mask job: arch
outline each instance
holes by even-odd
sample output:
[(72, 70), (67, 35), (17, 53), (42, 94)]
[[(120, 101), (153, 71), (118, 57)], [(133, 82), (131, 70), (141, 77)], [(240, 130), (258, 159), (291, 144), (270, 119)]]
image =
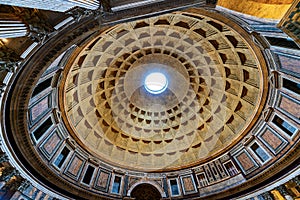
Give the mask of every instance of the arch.
[(143, 180), (137, 182), (131, 186), (127, 193), (127, 196), (131, 196), (132, 191), (138, 186), (144, 184), (148, 184), (154, 187), (159, 192), (161, 197), (163, 198), (167, 196), (166, 195), (162, 187), (157, 183), (153, 181)]
[(133, 189), (131, 193), (131, 197), (137, 200), (160, 200), (162, 197), (160, 193), (157, 188), (152, 185), (153, 184), (144, 183), (142, 184), (140, 184)]

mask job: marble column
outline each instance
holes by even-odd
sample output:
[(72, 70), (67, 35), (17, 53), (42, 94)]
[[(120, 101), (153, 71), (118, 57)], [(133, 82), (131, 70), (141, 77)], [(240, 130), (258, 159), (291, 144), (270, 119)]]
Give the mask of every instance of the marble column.
[(0, 178), (0, 181), (5, 181), (5, 182), (9, 181), (12, 177), (19, 174), (19, 173), (15, 168), (11, 167), (5, 167), (3, 171), (2, 170), (2, 174)]
[(273, 196), (270, 192), (266, 192), (260, 195), (265, 199), (263, 200), (274, 200)]
[(294, 181), (298, 187), (299, 185), (300, 187), (300, 178), (298, 176), (292, 179), (292, 181)]
[[(8, 156), (7, 157), (6, 153), (4, 153), (0, 155), (0, 164), (5, 162), (9, 161)], [(1, 86), (0, 85), (0, 87), (1, 87)]]
[(286, 185), (282, 185), (274, 189), (277, 189), (282, 196), (287, 200), (293, 200), (293, 198), (288, 192), (286, 187), (284, 186)]

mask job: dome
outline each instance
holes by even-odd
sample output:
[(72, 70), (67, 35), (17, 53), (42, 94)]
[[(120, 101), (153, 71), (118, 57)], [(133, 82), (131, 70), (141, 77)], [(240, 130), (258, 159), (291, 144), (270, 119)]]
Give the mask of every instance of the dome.
[[(106, 31), (85, 46), (74, 61), (66, 78), (66, 84), (64, 89), (65, 101), (66, 120), (72, 127), (72, 131), (88, 150), (101, 159), (113, 164), (144, 171), (161, 171), (182, 168), (195, 164), (219, 154), (241, 137), (252, 121), (261, 102), (263, 91), (263, 69), (250, 45), (239, 33), (220, 21), (203, 15), (184, 12), (180, 12), (118, 25)], [(148, 79), (152, 73), (161, 77), (168, 86), (162, 85), (161, 88), (167, 90), (159, 95), (149, 94), (148, 88), (143, 86), (143, 81)], [(237, 47), (234, 41), (244, 46), (242, 48)], [(168, 82), (165, 77), (155, 71), (166, 74)], [(215, 33), (211, 38), (208, 33)]]

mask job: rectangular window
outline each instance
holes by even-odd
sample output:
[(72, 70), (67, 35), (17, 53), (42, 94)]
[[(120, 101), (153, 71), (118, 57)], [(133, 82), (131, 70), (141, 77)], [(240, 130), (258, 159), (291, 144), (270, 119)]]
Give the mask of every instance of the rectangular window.
[(202, 173), (200, 174), (197, 175), (197, 176), (199, 183), (200, 187), (204, 187), (208, 185), (208, 183), (204, 174)]
[(291, 136), (295, 133), (297, 129), (293, 126), (291, 125), (287, 122), (282, 119), (276, 115), (275, 115), (272, 121), (275, 124), (281, 129), (285, 132), (290, 136)]
[(239, 173), (238, 172), (237, 170), (231, 161), (228, 162), (224, 164), (224, 165), (227, 170), (227, 171), (231, 177), (232, 176), (233, 176)]
[(112, 193), (117, 194), (119, 194), (121, 185), (121, 177), (117, 176), (115, 176), (112, 188)]
[(178, 184), (176, 179), (174, 179), (170, 180), (170, 182), (171, 192), (172, 196), (176, 196), (180, 194), (179, 191), (179, 189)]
[(291, 40), (285, 39), (287, 38), (273, 37), (266, 37), (266, 38), (272, 46), (277, 46), (287, 48), (295, 49), (299, 49), (299, 48), (295, 42)]
[(54, 163), (54, 166), (55, 164), (58, 168), (62, 168), (61, 167), (66, 159), (68, 155), (70, 152), (70, 150), (66, 147), (65, 146), (59, 155), (56, 159)]
[(253, 150), (253, 151), (259, 158), (263, 163), (267, 161), (269, 159), (269, 155), (256, 143), (253, 143), (250, 148)]
[(38, 141), (47, 130), (51, 127), (52, 123), (51, 117), (50, 117), (40, 125), (33, 133), (35, 140)]
[(32, 97), (38, 94), (47, 88), (51, 86), (52, 77), (51, 77), (47, 79), (37, 85), (34, 89), (33, 94), (32, 92)]
[(86, 171), (83, 179), (82, 182), (89, 185), (94, 172), (95, 168), (89, 165)]
[(283, 78), (283, 87), (297, 94), (300, 94), (300, 83), (297, 83), (293, 81), (289, 80), (285, 78)]

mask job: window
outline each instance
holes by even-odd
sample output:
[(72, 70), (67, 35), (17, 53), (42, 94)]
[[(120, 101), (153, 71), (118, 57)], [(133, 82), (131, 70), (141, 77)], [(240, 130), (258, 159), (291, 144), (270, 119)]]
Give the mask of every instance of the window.
[(119, 194), (120, 190), (121, 182), (121, 177), (117, 176), (115, 176), (114, 181), (112, 187), (112, 193), (117, 194)]
[(250, 148), (252, 149), (252, 150), (255, 154), (263, 163), (267, 161), (270, 157), (257, 143), (253, 143)]
[(175, 179), (171, 179), (170, 182), (171, 195), (174, 196), (178, 196), (180, 194), (177, 180)]
[(287, 122), (282, 119), (276, 115), (275, 115), (272, 121), (275, 124), (286, 133), (290, 136), (291, 136), (295, 133), (297, 129), (293, 126), (291, 125)]
[(51, 127), (52, 123), (52, 121), (50, 117), (45, 121), (34, 131), (33, 132), (34, 137), (37, 142), (47, 130)]
[(62, 168), (61, 167), (66, 159), (68, 155), (70, 152), (70, 150), (66, 147), (65, 146), (59, 155), (56, 159), (54, 163), (54, 166), (55, 164), (58, 168)]
[(238, 172), (237, 170), (231, 161), (228, 162), (224, 164), (224, 165), (227, 170), (227, 171), (230, 176), (233, 176), (239, 173)]
[(95, 168), (89, 165), (86, 171), (83, 179), (82, 182), (89, 185), (94, 172)]
[(198, 174), (197, 176), (200, 187), (204, 187), (208, 185), (208, 183), (204, 174), (205, 173), (200, 173), (202, 174)]
[(286, 48), (296, 49), (300, 49), (299, 48), (296, 44), (296, 43), (292, 41), (285, 38), (273, 37), (266, 37), (266, 38), (272, 46), (278, 46)]
[(32, 97), (33, 97), (41, 92), (47, 88), (51, 86), (52, 77), (51, 77), (47, 79), (37, 85), (34, 89), (33, 94), (32, 92)]
[(297, 83), (293, 81), (289, 80), (285, 78), (283, 78), (283, 82), (282, 86), (287, 89), (297, 94), (300, 94), (300, 83)]

